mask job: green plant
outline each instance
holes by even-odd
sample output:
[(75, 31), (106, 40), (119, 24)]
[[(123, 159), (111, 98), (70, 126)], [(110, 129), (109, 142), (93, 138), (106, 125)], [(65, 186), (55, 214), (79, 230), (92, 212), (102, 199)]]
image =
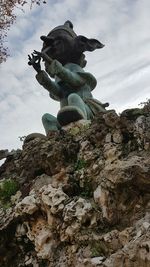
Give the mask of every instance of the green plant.
[(27, 136), (20, 136), (18, 137), (21, 142), (25, 142), (24, 141), (26, 137)]
[(84, 186), (83, 187), (80, 195), (83, 197), (88, 198), (88, 197), (92, 197), (93, 193), (91, 182), (87, 181), (85, 183), (84, 181)]
[(85, 168), (87, 164), (85, 160), (81, 158), (80, 160), (79, 158), (75, 164), (75, 168), (74, 166), (76, 172), (76, 170), (79, 170)]
[(98, 241), (96, 242), (95, 243), (91, 245), (91, 256), (94, 257), (102, 256), (106, 256), (108, 252), (108, 249), (104, 243), (104, 242), (99, 241), (98, 243)]
[(7, 180), (6, 180), (1, 183), (0, 188), (0, 199), (2, 202), (6, 202), (10, 200), (11, 196), (15, 194), (17, 191), (19, 187), (18, 188), (18, 183), (15, 181), (11, 179)]
[(93, 181), (92, 177), (88, 176), (85, 175), (83, 180), (82, 178), (82, 186), (80, 186), (80, 195), (85, 198), (91, 198), (93, 195), (93, 188), (92, 179)]
[(147, 98), (146, 100), (138, 104), (138, 106), (139, 106), (143, 108), (145, 105), (149, 105), (150, 103), (150, 99)]
[(47, 260), (44, 260), (42, 259), (39, 264), (40, 267), (44, 267), (48, 266), (48, 264)]

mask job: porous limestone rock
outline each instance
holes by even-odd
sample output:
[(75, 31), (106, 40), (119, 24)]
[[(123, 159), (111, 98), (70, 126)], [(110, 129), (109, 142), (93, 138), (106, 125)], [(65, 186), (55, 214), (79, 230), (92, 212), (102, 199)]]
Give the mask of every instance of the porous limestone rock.
[(64, 219), (65, 222), (69, 222), (73, 220), (75, 218), (81, 223), (86, 220), (86, 216), (88, 216), (90, 211), (91, 211), (92, 207), (90, 202), (80, 197), (79, 199), (71, 201), (71, 202), (66, 205), (64, 211), (63, 215)]
[(26, 225), (28, 230), (27, 233), (27, 237), (33, 242), (34, 242), (36, 253), (37, 251), (37, 256), (43, 259), (45, 259), (50, 258), (52, 249), (52, 245), (53, 247), (55, 243), (52, 232), (51, 231), (49, 228), (49, 226), (44, 218), (40, 217), (38, 219), (33, 222), (28, 223), (27, 221)]
[(62, 190), (62, 188), (55, 188), (50, 185), (42, 187), (40, 191), (42, 204), (48, 206), (52, 214), (57, 214), (61, 212), (64, 208), (65, 206), (65, 202), (68, 198), (68, 197)]
[(17, 204), (15, 208), (16, 216), (26, 214), (30, 214), (30, 215), (34, 213), (34, 212), (38, 210), (38, 207), (39, 201), (36, 197), (34, 193), (35, 192), (31, 192), (31, 194), (23, 199), (22, 201)]
[(92, 216), (91, 209), (92, 211), (92, 206), (90, 202), (80, 197), (79, 199), (76, 199), (72, 201), (67, 204), (66, 205), (63, 212), (63, 218), (64, 222), (62, 226), (61, 236), (61, 240), (73, 240), (76, 233), (80, 231), (79, 230), (84, 223), (88, 220), (90, 225), (92, 222)]
[(19, 185), (19, 193), (11, 196), (5, 191), (0, 191), (0, 266), (7, 267), (26, 267), (85, 267), (150, 267), (150, 261), (150, 102), (144, 108), (135, 110), (127, 110), (119, 116), (112, 110), (104, 114), (99, 114), (87, 125), (76, 123), (66, 127), (66, 129), (43, 139), (36, 138), (24, 144), (22, 150), (12, 153), (0, 168), (0, 180), (14, 179)]

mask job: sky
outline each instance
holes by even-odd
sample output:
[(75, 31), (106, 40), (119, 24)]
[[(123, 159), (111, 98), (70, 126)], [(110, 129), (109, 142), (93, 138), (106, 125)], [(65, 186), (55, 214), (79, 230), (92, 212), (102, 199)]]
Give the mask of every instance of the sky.
[(71, 20), (74, 26), (74, 31), (79, 35), (83, 35), (89, 38), (95, 38), (102, 42), (106, 46), (102, 49), (98, 49), (93, 52), (86, 52), (86, 58), (88, 63), (85, 70), (92, 73), (96, 78), (98, 82), (97, 86), (93, 92), (93, 96), (101, 101), (110, 103), (109, 109), (114, 109), (119, 113), (123, 110), (129, 108), (138, 107), (138, 104), (145, 101), (150, 98), (150, 0), (56, 0), (48, 0), (46, 5), (34, 6), (31, 11), (29, 5), (25, 6), (24, 12), (17, 8), (15, 11), (17, 18), (16, 22), (9, 31), (6, 45), (9, 47), (10, 56), (7, 61), (0, 66), (0, 149), (16, 149), (22, 147), (22, 143), (18, 136), (25, 136), (34, 132), (45, 133), (41, 120), (42, 115), (45, 113), (56, 115), (59, 109), (59, 103), (51, 99), (47, 91), (39, 85), (35, 78), (35, 70), (27, 64), (28, 60), (27, 55), (31, 53), (34, 49), (40, 51), (42, 46), (41, 35), (45, 35), (56, 26), (61, 25), (67, 20)]

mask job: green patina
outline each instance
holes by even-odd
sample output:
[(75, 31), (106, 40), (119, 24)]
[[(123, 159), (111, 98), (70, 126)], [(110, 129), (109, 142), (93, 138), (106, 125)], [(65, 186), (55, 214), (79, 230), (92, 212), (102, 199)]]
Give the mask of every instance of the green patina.
[[(93, 98), (91, 91), (95, 89), (97, 82), (95, 77), (91, 73), (84, 71), (86, 63), (84, 52), (93, 50), (105, 47), (102, 43), (95, 39), (89, 39), (81, 35), (77, 36), (73, 29), (73, 25), (69, 20), (65, 24), (55, 28), (46, 36), (41, 36), (41, 40), (43, 41), (43, 46), (41, 52), (35, 51), (30, 55), (28, 64), (33, 66), (33, 67), (37, 72), (36, 79), (49, 93), (50, 97), (55, 100), (60, 102), (60, 109), (57, 115), (57, 118), (52, 115), (47, 113), (43, 115), (42, 120), (47, 135), (51, 131), (58, 131), (63, 126), (75, 121), (82, 120), (80, 119), (91, 120), (99, 112), (105, 113), (106, 111), (105, 107), (108, 106), (108, 103), (104, 104)], [(44, 60), (45, 70), (41, 70), (40, 62), (41, 58)]]

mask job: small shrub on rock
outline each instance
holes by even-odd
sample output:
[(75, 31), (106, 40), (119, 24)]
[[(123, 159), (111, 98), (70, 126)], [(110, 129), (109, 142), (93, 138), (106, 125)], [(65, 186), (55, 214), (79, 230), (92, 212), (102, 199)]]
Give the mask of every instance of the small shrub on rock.
[(18, 189), (18, 185), (17, 182), (11, 179), (7, 180), (6, 180), (1, 183), (0, 188), (0, 201), (5, 202), (10, 200), (11, 196), (15, 194), (16, 193)]

